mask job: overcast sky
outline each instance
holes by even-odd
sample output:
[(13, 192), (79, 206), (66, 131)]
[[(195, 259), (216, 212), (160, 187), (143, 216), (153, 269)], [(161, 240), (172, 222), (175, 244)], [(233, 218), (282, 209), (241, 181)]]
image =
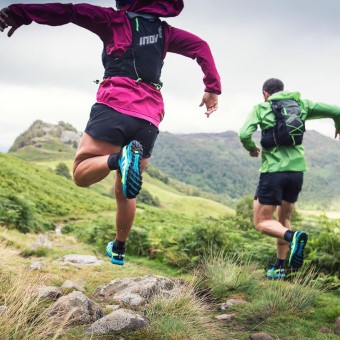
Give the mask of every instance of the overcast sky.
[[(166, 114), (159, 130), (177, 133), (238, 131), (254, 105), (262, 101), (261, 86), (267, 78), (276, 77), (282, 79), (287, 90), (300, 91), (303, 98), (340, 106), (340, 19), (340, 0), (286, 0), (281, 2), (270, 0), (186, 0), (184, 9), (179, 17), (167, 19), (168, 24), (190, 31), (206, 40), (211, 47), (222, 81), (223, 92), (220, 98), (219, 110), (207, 120), (203, 108), (199, 108), (204, 89), (201, 70), (194, 60), (168, 53), (162, 75)], [(19, 28), (10, 39), (5, 33), (0, 33), (0, 150), (5, 152), (17, 136), (24, 131), (38, 118), (52, 124), (62, 120), (75, 126), (79, 131), (83, 131), (96, 96), (97, 86), (93, 81), (102, 77), (103, 69), (101, 62), (102, 43), (96, 35), (71, 24), (60, 27), (53, 27), (34, 24)], [(334, 137), (334, 125), (332, 120), (309, 122), (306, 127)], [(107, 8), (114, 5), (114, 0), (87, 1)], [(0, 1), (0, 8), (17, 2), (12, 1)], [(56, 2), (36, 0), (32, 3)]]

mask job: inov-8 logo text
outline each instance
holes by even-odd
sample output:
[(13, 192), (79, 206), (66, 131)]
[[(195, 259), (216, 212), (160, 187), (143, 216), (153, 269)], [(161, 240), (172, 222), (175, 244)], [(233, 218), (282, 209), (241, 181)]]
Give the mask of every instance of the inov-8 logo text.
[(157, 35), (152, 35), (148, 36), (140, 37), (140, 44), (139, 44), (140, 46), (144, 45), (157, 43), (159, 36), (159, 34), (155, 34)]

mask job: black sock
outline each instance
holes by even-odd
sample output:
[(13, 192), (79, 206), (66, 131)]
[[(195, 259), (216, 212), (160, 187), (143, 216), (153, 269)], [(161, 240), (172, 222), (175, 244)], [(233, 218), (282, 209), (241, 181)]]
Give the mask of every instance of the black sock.
[(284, 234), (284, 240), (285, 240), (289, 242), (291, 242), (293, 238), (295, 232), (290, 230), (287, 230)]
[(110, 155), (107, 161), (108, 167), (112, 170), (117, 170), (119, 166), (118, 165), (118, 159), (120, 158), (121, 154), (121, 152), (120, 152), (118, 153), (117, 153)]
[(284, 268), (285, 259), (281, 259), (277, 258), (275, 264), (274, 262), (274, 267), (277, 268)]
[(116, 238), (115, 242), (114, 242), (117, 253), (122, 254), (126, 253), (125, 252), (125, 242), (119, 241)]

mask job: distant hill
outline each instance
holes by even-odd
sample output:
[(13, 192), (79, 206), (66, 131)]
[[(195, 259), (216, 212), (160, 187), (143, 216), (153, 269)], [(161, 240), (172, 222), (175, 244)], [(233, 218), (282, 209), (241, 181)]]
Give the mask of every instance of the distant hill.
[(81, 137), (79, 132), (71, 125), (60, 121), (57, 125), (46, 123), (40, 120), (36, 120), (25, 132), (18, 136), (9, 150), (9, 153), (14, 153), (19, 157), (30, 161), (34, 161), (48, 159), (72, 159)]
[[(260, 158), (251, 158), (241, 145), (236, 132), (228, 131), (221, 133), (176, 134), (161, 132), (154, 148), (151, 164), (167, 176), (192, 187), (192, 191), (198, 191), (192, 195), (207, 197), (209, 192), (212, 198), (230, 206), (246, 195), (252, 195), (255, 191), (259, 175)], [(338, 193), (340, 189), (340, 182), (337, 177), (340, 166), (340, 157), (339, 142), (314, 131), (306, 131), (304, 142), (309, 169), (305, 175), (304, 188), (299, 201), (299, 207), (321, 210), (340, 210), (340, 199)], [(35, 121), (30, 128), (16, 139), (9, 152), (23, 159), (36, 162), (49, 161), (71, 160), (74, 156), (80, 137), (76, 129), (67, 123), (61, 122), (57, 125), (47, 124), (41, 121)], [(188, 187), (181, 192), (188, 193)]]
[[(222, 133), (181, 134), (160, 133), (153, 152), (152, 163), (166, 174), (185, 183), (198, 187), (205, 191), (219, 194), (223, 197), (236, 200), (255, 191), (259, 175), (260, 159), (251, 158), (243, 148), (236, 132), (229, 131)], [(322, 210), (340, 210), (339, 192), (340, 188), (339, 174), (340, 162), (340, 143), (314, 131), (309, 131), (305, 133), (304, 142), (309, 169), (305, 176), (303, 192), (299, 201), (299, 207)]]

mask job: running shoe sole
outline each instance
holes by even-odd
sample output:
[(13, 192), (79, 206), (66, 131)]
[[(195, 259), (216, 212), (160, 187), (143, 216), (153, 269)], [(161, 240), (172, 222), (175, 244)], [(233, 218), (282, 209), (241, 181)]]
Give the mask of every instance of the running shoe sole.
[(132, 141), (126, 146), (122, 150), (122, 154), (118, 161), (119, 169), (121, 176), (122, 187), (123, 193), (126, 198), (131, 199), (135, 198), (139, 193), (141, 189), (142, 185), (142, 176), (140, 168), (140, 165), (143, 153), (143, 148), (141, 144), (136, 141)]
[(124, 259), (125, 255), (123, 254), (114, 253), (112, 250), (112, 247), (114, 242), (112, 241), (108, 243), (106, 249), (106, 253), (111, 259), (111, 263), (117, 265), (124, 265)]
[(293, 239), (290, 244), (291, 251), (289, 260), (288, 267), (296, 269), (300, 268), (303, 264), (304, 258), (304, 250), (308, 240), (308, 236), (305, 232), (301, 231), (303, 232), (295, 232), (293, 238)]
[(269, 269), (266, 274), (266, 278), (269, 279), (275, 280), (280, 279), (284, 280), (286, 277), (285, 271), (282, 269)]

